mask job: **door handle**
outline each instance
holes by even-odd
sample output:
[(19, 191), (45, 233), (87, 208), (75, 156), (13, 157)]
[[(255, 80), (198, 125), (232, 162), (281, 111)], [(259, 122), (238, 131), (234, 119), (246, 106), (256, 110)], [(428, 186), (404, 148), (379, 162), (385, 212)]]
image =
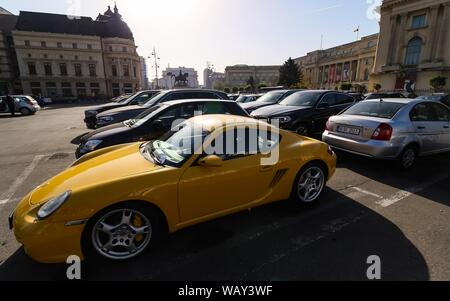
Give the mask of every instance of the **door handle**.
[(427, 128), (424, 126), (418, 126), (418, 129), (421, 130), (423, 130)]

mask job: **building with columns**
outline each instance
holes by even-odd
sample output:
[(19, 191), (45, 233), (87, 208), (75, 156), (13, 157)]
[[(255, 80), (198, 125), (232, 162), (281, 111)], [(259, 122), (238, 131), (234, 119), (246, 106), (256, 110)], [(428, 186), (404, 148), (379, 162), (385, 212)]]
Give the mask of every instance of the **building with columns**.
[(446, 90), (450, 90), (450, 0), (384, 0), (381, 8), (380, 35), (374, 68), (371, 77), (371, 84), (380, 84), (383, 90), (405, 90), (419, 94), (431, 92), (430, 79), (439, 76), (448, 77)]
[(280, 66), (253, 66), (245, 65), (241, 64), (241, 65), (230, 66), (226, 67), (225, 72), (225, 79), (226, 85), (231, 86), (235, 86), (237, 87), (246, 85), (250, 78), (254, 79), (255, 84), (265, 83), (269, 86), (274, 86), (278, 85), (279, 78), (279, 74)]
[(122, 18), (116, 5), (112, 11), (110, 6), (104, 14), (99, 14), (95, 21), (89, 17), (82, 17), (43, 13), (29, 12), (20, 12), (16, 25), (12, 33), (20, 76), (22, 94), (41, 95), (55, 99), (106, 97), (116, 96), (125, 93), (132, 93), (142, 89), (141, 70), (141, 65), (133, 35), (129, 27)]
[(368, 88), (369, 80), (374, 64), (378, 39), (378, 34), (368, 36), (364, 37), (358, 41), (324, 50), (317, 50), (309, 53), (305, 56), (296, 58), (295, 61), (302, 71), (303, 75), (303, 84), (310, 89), (332, 89), (339, 88), (341, 84), (347, 83), (355, 86), (359, 85), (363, 90)]
[(0, 8), (0, 94), (3, 94), (7, 92), (11, 93), (15, 93), (16, 86), (19, 85), (20, 89), (20, 82), (18, 82), (18, 73), (16, 61), (11, 32), (14, 28), (17, 21), (17, 17), (1, 7)]

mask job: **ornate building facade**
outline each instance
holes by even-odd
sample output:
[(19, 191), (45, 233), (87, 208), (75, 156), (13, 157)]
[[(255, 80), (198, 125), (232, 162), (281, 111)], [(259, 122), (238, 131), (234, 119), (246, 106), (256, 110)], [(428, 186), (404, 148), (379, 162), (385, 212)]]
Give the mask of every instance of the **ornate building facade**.
[(419, 94), (431, 92), (430, 79), (439, 76), (448, 77), (446, 90), (450, 90), (450, 0), (384, 0), (381, 8), (380, 31), (379, 45), (377, 51), (376, 60), (370, 84), (380, 84), (383, 90), (405, 90)]
[(274, 86), (278, 85), (279, 78), (279, 74), (280, 66), (258, 66), (238, 65), (226, 67), (225, 72), (225, 79), (226, 85), (231, 86), (238, 86), (236, 87), (247, 85), (248, 80), (252, 77), (254, 80), (255, 84), (265, 83), (270, 86)]
[(126, 93), (131, 93), (142, 89), (140, 62), (132, 32), (122, 18), (116, 6), (113, 11), (109, 8), (104, 14), (99, 14), (96, 20), (88, 17), (72, 17), (63, 15), (29, 12), (20, 12), (16, 26), (12, 33), (22, 87), (22, 93), (36, 95), (41, 95), (55, 99), (94, 97), (111, 97)]
[(1, 7), (0, 8), (0, 94), (5, 94), (6, 92), (13, 93), (18, 85), (20, 91), (20, 82), (18, 82), (18, 73), (15, 55), (15, 53), (13, 50), (13, 43), (12, 38), (11, 31), (14, 27), (17, 21), (17, 17)]
[(305, 56), (295, 59), (297, 65), (301, 68), (303, 75), (303, 84), (309, 88), (314, 89), (335, 89), (346, 83), (351, 84), (355, 86), (359, 85), (363, 90), (368, 88), (370, 75), (374, 65), (378, 38), (378, 34), (362, 37), (364, 38), (355, 42), (324, 50), (319, 50), (309, 53)]

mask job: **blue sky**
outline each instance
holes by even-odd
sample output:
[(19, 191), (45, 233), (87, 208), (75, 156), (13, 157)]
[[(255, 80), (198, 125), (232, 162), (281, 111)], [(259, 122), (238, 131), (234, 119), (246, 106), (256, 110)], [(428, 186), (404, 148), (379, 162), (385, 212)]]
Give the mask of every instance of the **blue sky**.
[[(280, 64), (289, 57), (297, 57), (320, 48), (321, 34), (324, 38), (324, 48), (330, 47), (354, 41), (357, 35), (352, 31), (360, 25), (360, 36), (376, 33), (379, 29), (377, 20), (370, 17), (373, 4), (381, 0), (117, 0), (117, 4), (122, 15), (133, 31), (140, 56), (149, 56), (154, 45), (161, 56), (160, 64), (164, 69), (169, 63), (171, 67), (183, 66), (197, 68), (202, 83), (202, 73), (207, 61), (212, 62), (218, 71), (223, 71), (227, 65), (241, 64), (258, 65)], [(17, 15), (20, 10), (82, 15), (95, 18), (99, 12), (103, 13), (108, 5), (114, 6), (114, 1), (98, 0), (48, 0), (44, 1), (28, 0), (3, 0), (0, 5)], [(150, 78), (154, 78), (154, 71), (150, 71)], [(149, 62), (149, 68), (155, 65)]]

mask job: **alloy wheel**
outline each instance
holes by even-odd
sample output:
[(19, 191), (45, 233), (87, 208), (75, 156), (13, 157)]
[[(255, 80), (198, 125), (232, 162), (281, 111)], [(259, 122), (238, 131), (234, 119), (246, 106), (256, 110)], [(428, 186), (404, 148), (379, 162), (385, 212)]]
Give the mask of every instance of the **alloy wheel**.
[(307, 169), (299, 178), (297, 190), (297, 194), (301, 201), (306, 203), (310, 203), (316, 200), (320, 195), (324, 187), (325, 183), (325, 176), (323, 170), (320, 168), (315, 166)]

